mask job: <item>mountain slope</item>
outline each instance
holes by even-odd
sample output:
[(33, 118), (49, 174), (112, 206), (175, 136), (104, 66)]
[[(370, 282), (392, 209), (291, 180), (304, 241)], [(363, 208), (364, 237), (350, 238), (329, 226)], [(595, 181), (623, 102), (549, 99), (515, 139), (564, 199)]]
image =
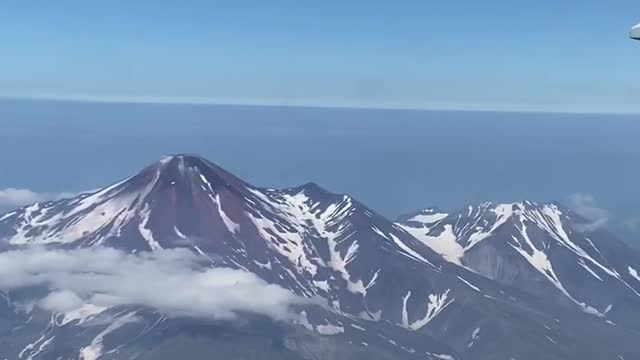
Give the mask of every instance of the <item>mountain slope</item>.
[[(285, 347), (275, 352), (273, 356), (328, 359), (347, 356), (330, 357), (328, 348), (359, 352), (384, 359), (481, 359), (485, 358), (548, 359), (611, 359), (640, 356), (640, 352), (631, 345), (636, 332), (615, 327), (602, 318), (536, 297), (512, 287), (502, 285), (448, 261), (453, 259), (449, 253), (443, 258), (440, 249), (427, 247), (415, 237), (414, 228), (392, 223), (348, 195), (333, 194), (312, 183), (284, 190), (258, 188), (245, 182), (206, 160), (196, 156), (178, 155), (167, 157), (129, 178), (106, 188), (71, 199), (32, 205), (0, 216), (0, 237), (5, 248), (39, 245), (58, 248), (111, 247), (129, 252), (140, 252), (174, 248), (187, 248), (200, 255), (212, 266), (243, 269), (306, 298), (317, 297), (327, 301), (328, 307), (303, 307), (296, 325), (258, 322), (285, 335), (272, 341)], [(91, 351), (94, 342), (101, 344), (98, 352), (101, 359), (116, 355), (131, 358), (144, 347), (142, 340), (123, 342), (123, 338), (143, 339), (156, 347), (186, 348), (192, 345), (213, 351), (223, 345), (209, 340), (193, 345), (208, 326), (217, 326), (242, 338), (248, 336), (261, 344), (271, 343), (263, 333), (250, 335), (252, 328), (206, 323), (184, 319), (164, 318), (147, 308), (108, 308), (81, 320), (52, 324), (45, 314), (39, 315), (40, 322), (31, 320), (24, 337), (15, 341), (13, 353), (21, 351), (24, 358), (43, 359), (54, 358), (69, 333)], [(145, 326), (139, 328), (122, 318), (132, 314), (141, 320), (135, 324), (163, 324), (150, 330)], [(15, 306), (7, 310), (10, 316), (26, 321), (33, 313), (22, 314)], [(296, 334), (306, 334), (311, 340), (303, 349), (295, 345)], [(85, 328), (96, 321), (96, 334), (89, 338)], [(113, 321), (104, 327), (101, 316), (110, 315)], [(6, 331), (14, 334), (21, 325), (18, 321)], [(77, 358), (81, 354), (72, 352), (62, 352), (67, 358)], [(176, 336), (166, 337), (167, 330)]]
[(637, 276), (637, 270), (640, 266), (640, 253), (603, 230), (586, 232), (583, 225), (587, 221), (576, 214), (556, 204), (541, 204), (524, 202), (509, 204), (484, 203), (450, 214), (439, 213), (435, 215), (429, 210), (400, 218), (400, 225), (429, 247), (444, 255), (451, 262), (462, 265), (482, 275), (506, 285), (517, 287), (530, 293), (576, 307), (589, 314), (638, 329), (640, 322), (640, 280)]

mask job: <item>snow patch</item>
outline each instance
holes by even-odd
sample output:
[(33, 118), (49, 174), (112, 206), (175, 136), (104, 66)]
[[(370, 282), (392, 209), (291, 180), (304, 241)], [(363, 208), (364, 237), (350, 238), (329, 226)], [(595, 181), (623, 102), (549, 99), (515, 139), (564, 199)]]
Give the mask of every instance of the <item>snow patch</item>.
[(634, 277), (634, 278), (640, 282), (640, 276), (639, 272), (635, 269), (629, 266), (628, 269), (629, 274)]
[(314, 331), (321, 335), (330, 336), (339, 334), (344, 332), (344, 327), (336, 325), (330, 324), (324, 324), (315, 326), (309, 322), (306, 311), (302, 311), (299, 315), (298, 324), (304, 327), (310, 331)]
[(548, 258), (546, 253), (535, 246), (528, 236), (526, 224), (521, 223), (522, 228), (519, 228), (519, 232), (522, 238), (525, 242), (529, 251), (523, 247), (516, 236), (512, 236), (514, 240), (520, 246), (510, 245), (536, 269), (540, 273), (546, 278), (567, 297), (575, 303), (585, 312), (600, 317), (604, 316), (595, 308), (577, 300), (567, 291), (556, 274), (551, 263)]
[(338, 248), (341, 243), (345, 239), (340, 239), (343, 235), (347, 235), (348, 228), (348, 224), (343, 223), (338, 229), (330, 230), (334, 224), (342, 222), (353, 210), (353, 204), (351, 198), (347, 196), (343, 196), (340, 202), (330, 204), (322, 212), (311, 200), (303, 191), (294, 195), (290, 195), (285, 197), (286, 202), (292, 205), (282, 210), (292, 215), (290, 221), (294, 223), (301, 222), (298, 226), (301, 232), (310, 231), (302, 224), (311, 224), (311, 230), (321, 237), (326, 239), (328, 246), (330, 259), (329, 264), (334, 271), (338, 272), (343, 279), (347, 282), (347, 288), (351, 293), (366, 295), (366, 289), (362, 280), (352, 280), (347, 267), (349, 263), (356, 259), (359, 247), (358, 241), (354, 240), (349, 246), (344, 256), (340, 252)]
[(461, 260), (464, 256), (465, 250), (457, 241), (456, 235), (454, 234), (452, 225), (448, 224), (444, 226), (444, 230), (438, 236), (430, 236), (427, 229), (414, 227), (409, 225), (400, 225), (404, 230), (408, 232), (427, 246), (443, 256), (448, 261), (456, 264), (461, 265)]
[(386, 234), (384, 233), (376, 227), (372, 227), (373, 231), (385, 238), (392, 241), (394, 243), (402, 250), (402, 253), (408, 257), (431, 266), (432, 267), (437, 268), (425, 258), (405, 244), (396, 236), (393, 234)]
[(28, 344), (19, 354), (18, 356), (21, 360), (28, 351), (28, 355), (25, 360), (32, 360), (38, 355), (44, 351), (48, 345), (50, 345), (55, 338), (55, 336), (47, 337), (47, 334), (42, 334), (38, 340), (37, 339), (34, 343)]
[(13, 211), (15, 212), (12, 212), (5, 214), (0, 217), (0, 221), (3, 221), (17, 214), (17, 212)]
[(406, 221), (413, 222), (418, 222), (424, 224), (433, 224), (442, 220), (448, 216), (448, 214), (444, 213), (422, 213), (413, 217), (406, 220)]
[(152, 251), (161, 250), (162, 248), (159, 243), (155, 240), (151, 231), (147, 226), (149, 221), (150, 211), (149, 205), (145, 203), (145, 206), (140, 214), (141, 220), (138, 226), (139, 232), (143, 238), (147, 243)]
[(472, 334), (472, 337), (470, 342), (468, 343), (467, 348), (470, 348), (475, 344), (479, 337), (480, 329), (481, 328), (476, 328)]
[(441, 354), (427, 353), (428, 355), (444, 360), (455, 360), (455, 358), (453, 356), (445, 354)]
[[(90, 194), (84, 194), (61, 205), (64, 211), (54, 211), (57, 205), (37, 203), (23, 209), (23, 213), (18, 218), (19, 222), (14, 227), (16, 234), (9, 239), (10, 244), (38, 244), (61, 243), (72, 243), (97, 233), (103, 233), (102, 239), (119, 236), (123, 226), (136, 218), (138, 213), (148, 194), (154, 188), (160, 174), (157, 170), (155, 176), (142, 191), (131, 193), (125, 192), (120, 186), (127, 182), (129, 178), (98, 191)], [(30, 229), (43, 229), (42, 232), (34, 234)], [(72, 219), (66, 223), (62, 221)], [(99, 241), (96, 245), (100, 245)]]
[(134, 321), (136, 317), (135, 312), (130, 312), (118, 318), (92, 340), (91, 344), (87, 346), (80, 349), (80, 360), (96, 360), (102, 355), (103, 347), (103, 343), (104, 337), (120, 328), (125, 325)]
[(236, 234), (239, 232), (240, 226), (228, 217), (227, 215), (222, 208), (222, 207), (219, 194), (216, 194), (214, 202), (216, 205), (218, 213), (227, 228), (231, 233)]
[(468, 286), (474, 290), (478, 292), (482, 292), (481, 291), (478, 287), (473, 285), (469, 282), (463, 278), (459, 276), (456, 277)]
[(330, 324), (326, 325), (318, 325), (316, 326), (316, 330), (319, 334), (329, 336), (340, 334), (340, 333), (344, 333), (344, 327)]
[(374, 274), (373, 276), (366, 286), (365, 289), (367, 289), (367, 290), (375, 285), (378, 277), (381, 270), (382, 269), (378, 269)]
[(314, 286), (326, 292), (329, 292), (331, 288), (327, 280), (322, 281), (314, 280), (313, 281)]
[(87, 321), (92, 319), (96, 316), (108, 309), (108, 307), (99, 306), (91, 304), (84, 304), (77, 309), (61, 314), (62, 319), (58, 322), (56, 322), (56, 326), (63, 326), (72, 322), (77, 321), (77, 325), (83, 324)]
[(428, 295), (427, 310), (423, 319), (419, 319), (412, 323), (409, 322), (408, 305), (408, 301), (412, 294), (411, 290), (403, 297), (402, 320), (402, 325), (406, 328), (412, 330), (419, 330), (425, 326), (442, 312), (447, 307), (455, 300), (453, 299), (448, 299), (450, 288), (443, 293), (438, 295), (437, 293)]
[[(493, 209), (490, 210), (496, 215), (496, 221), (488, 231), (485, 231), (481, 228), (476, 232), (470, 235), (468, 239), (467, 243), (464, 249), (466, 251), (470, 249), (482, 241), (489, 237), (499, 228), (509, 220), (513, 214), (513, 208), (515, 204), (511, 203), (512, 204), (502, 204), (498, 205)], [(487, 206), (488, 204), (483, 205)]]
[(596, 273), (590, 268), (581, 260), (578, 262), (578, 266), (579, 265), (582, 267), (589, 273), (594, 277), (600, 281), (603, 281), (603, 279)]

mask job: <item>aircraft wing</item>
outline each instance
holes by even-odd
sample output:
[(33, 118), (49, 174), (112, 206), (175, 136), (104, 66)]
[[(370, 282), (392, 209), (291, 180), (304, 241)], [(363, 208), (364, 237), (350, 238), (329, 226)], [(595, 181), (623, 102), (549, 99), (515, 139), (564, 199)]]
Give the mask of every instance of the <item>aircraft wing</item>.
[(636, 40), (640, 40), (640, 24), (639, 24), (635, 26), (631, 29), (630, 37)]

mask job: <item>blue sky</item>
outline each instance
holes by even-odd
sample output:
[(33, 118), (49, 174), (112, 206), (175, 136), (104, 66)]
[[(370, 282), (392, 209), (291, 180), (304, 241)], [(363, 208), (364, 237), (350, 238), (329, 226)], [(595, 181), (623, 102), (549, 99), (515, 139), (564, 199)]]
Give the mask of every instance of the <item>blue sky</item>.
[(0, 42), (4, 45), (0, 62), (0, 96), (120, 100), (134, 100), (295, 105), (600, 112), (640, 112), (640, 44), (627, 39), (630, 27), (640, 21), (640, 3), (636, 0), (597, 1), (593, 0), (485, 1), (356, 1), (117, 1), (28, 1), (8, 0), (0, 6)]

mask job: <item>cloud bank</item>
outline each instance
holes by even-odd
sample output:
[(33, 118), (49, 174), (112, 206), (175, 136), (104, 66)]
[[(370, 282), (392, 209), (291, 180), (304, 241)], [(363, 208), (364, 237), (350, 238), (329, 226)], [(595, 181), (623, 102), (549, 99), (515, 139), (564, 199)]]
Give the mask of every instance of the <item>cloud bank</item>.
[(223, 268), (211, 268), (203, 265), (198, 257), (186, 250), (163, 250), (151, 253), (131, 254), (108, 248), (65, 250), (46, 250), (42, 248), (27, 248), (0, 253), (0, 288), (4, 291), (38, 285), (46, 286), (51, 292), (37, 303), (41, 308), (55, 312), (67, 312), (88, 304), (101, 307), (124, 305), (141, 305), (154, 308), (170, 317), (184, 316), (214, 319), (232, 319), (239, 313), (253, 313), (265, 315), (278, 320), (293, 320), (292, 306), (309, 303), (311, 300), (300, 297), (276, 285), (268, 284), (253, 274), (245, 271)]
[(28, 189), (10, 188), (6, 188), (4, 189), (0, 189), (0, 211), (4, 210), (12, 210), (20, 207), (38, 202), (74, 197), (76, 194), (64, 192), (58, 193), (39, 193)]
[(608, 222), (610, 218), (610, 214), (608, 210), (597, 206), (595, 197), (587, 194), (573, 194), (568, 197), (568, 206), (575, 212), (587, 221), (582, 224), (578, 224), (573, 227), (580, 232), (593, 232), (605, 226)]

